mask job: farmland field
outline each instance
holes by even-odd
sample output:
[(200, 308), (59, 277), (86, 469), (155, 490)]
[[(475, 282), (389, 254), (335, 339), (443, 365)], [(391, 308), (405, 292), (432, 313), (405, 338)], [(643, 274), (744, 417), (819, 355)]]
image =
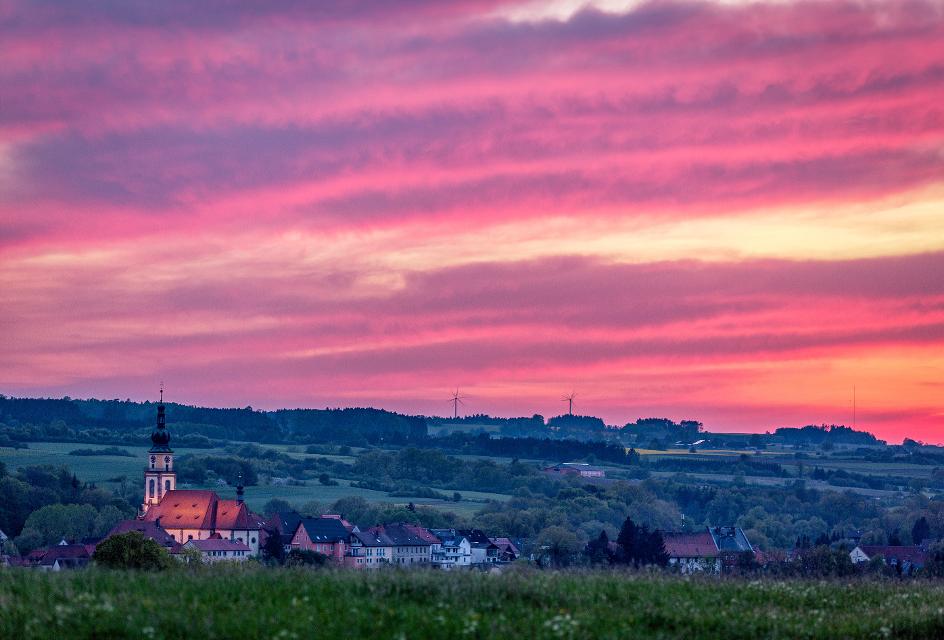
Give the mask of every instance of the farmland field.
[[(510, 497), (506, 494), (465, 491), (460, 488), (436, 490), (449, 496), (454, 490), (463, 494), (460, 502), (430, 498), (403, 496), (393, 497), (382, 491), (351, 487), (349, 480), (337, 479), (338, 486), (325, 486), (309, 479), (304, 486), (262, 485), (247, 487), (245, 498), (251, 509), (260, 510), (267, 501), (273, 498), (282, 498), (297, 508), (312, 501), (329, 504), (343, 497), (358, 496), (370, 501), (403, 504), (411, 502), (466, 516), (474, 514), (489, 500), (505, 501)], [(114, 478), (124, 476), (132, 483), (142, 481), (147, 447), (120, 446), (136, 456), (70, 456), (69, 452), (76, 449), (103, 449), (106, 445), (88, 445), (80, 443), (38, 442), (29, 444), (29, 449), (0, 448), (0, 460), (12, 471), (29, 465), (67, 465), (81, 480), (108, 487), (115, 486)], [(351, 456), (324, 456), (320, 454), (308, 454), (291, 450), (297, 448), (284, 445), (256, 445), (265, 448), (273, 448), (294, 457), (325, 457), (347, 462), (354, 461)], [(181, 484), (179, 488), (213, 489), (222, 497), (231, 498), (235, 496), (235, 488), (219, 484), (189, 485)], [(175, 454), (227, 455), (223, 449), (197, 449), (175, 448)]]
[(24, 570), (0, 571), (0, 637), (29, 639), (58, 638), (306, 638), (310, 637), (403, 638), (725, 638), (932, 638), (944, 635), (944, 587), (922, 582), (838, 582), (702, 580), (609, 573), (559, 573), (511, 570), (501, 575), (394, 570), (373, 575), (345, 572), (216, 567), (192, 573), (181, 568), (165, 574), (109, 572), (94, 569), (53, 574)]

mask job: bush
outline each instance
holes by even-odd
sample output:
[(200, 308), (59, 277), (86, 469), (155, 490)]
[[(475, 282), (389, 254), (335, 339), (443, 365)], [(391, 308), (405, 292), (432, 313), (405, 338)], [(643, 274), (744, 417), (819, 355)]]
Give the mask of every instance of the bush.
[(145, 537), (138, 532), (129, 532), (109, 537), (98, 545), (93, 555), (93, 560), (99, 565), (113, 569), (163, 570), (169, 568), (174, 562), (165, 549), (153, 540)]

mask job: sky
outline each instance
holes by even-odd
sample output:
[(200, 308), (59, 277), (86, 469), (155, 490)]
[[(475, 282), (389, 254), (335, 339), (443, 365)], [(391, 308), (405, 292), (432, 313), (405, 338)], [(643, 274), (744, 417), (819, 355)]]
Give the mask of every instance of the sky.
[(565, 394), (576, 393), (574, 410), (619, 426), (643, 416), (701, 420), (710, 431), (766, 431), (780, 426), (853, 423), (889, 440), (944, 442), (944, 0), (771, 2), (498, 0), (306, 2), (92, 0), (86, 3), (0, 0), (0, 392), (8, 395), (153, 399), (162, 380), (172, 401), (210, 406), (299, 407), (375, 406), (409, 413), (450, 415), (452, 392), (460, 389), (463, 413), (552, 416), (566, 411)]

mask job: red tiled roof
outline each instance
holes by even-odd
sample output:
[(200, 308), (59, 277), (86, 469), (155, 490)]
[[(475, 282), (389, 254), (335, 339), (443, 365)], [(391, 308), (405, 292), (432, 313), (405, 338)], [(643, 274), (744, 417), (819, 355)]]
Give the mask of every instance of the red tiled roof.
[(497, 537), (495, 538), (490, 538), (492, 542), (502, 550), (502, 552), (511, 552), (516, 556), (520, 555), (520, 551), (508, 537)]
[(159, 517), (161, 526), (167, 529), (214, 529), (215, 504), (219, 499), (214, 492), (207, 490), (173, 490), (165, 493), (158, 505), (151, 506), (147, 511), (144, 518), (147, 521), (156, 521)]
[(173, 490), (166, 493), (158, 504), (149, 508), (143, 520), (150, 522), (160, 521), (160, 526), (165, 529), (242, 530), (255, 530), (260, 528), (258, 517), (253, 517), (245, 504), (235, 500), (221, 500), (215, 492), (207, 490)]
[(927, 560), (927, 553), (923, 548), (916, 546), (898, 546), (876, 545), (860, 545), (860, 549), (870, 558), (879, 555), (885, 558), (886, 562), (894, 559), (898, 561), (921, 565), (925, 564)]
[(710, 533), (706, 531), (697, 533), (667, 532), (662, 532), (666, 552), (670, 558), (695, 558), (718, 557), (719, 551)]
[(233, 500), (220, 500), (217, 502), (216, 519), (216, 528), (227, 530), (246, 530), (258, 528), (258, 523), (253, 522), (248, 509), (244, 503)]
[(49, 547), (43, 555), (41, 562), (45, 565), (52, 565), (56, 560), (73, 559), (89, 559), (90, 555), (85, 545), (79, 544), (69, 544), (67, 545), (58, 545)]
[(418, 525), (404, 524), (402, 527), (415, 535), (426, 543), (433, 544), (440, 544), (441, 540), (427, 528)]

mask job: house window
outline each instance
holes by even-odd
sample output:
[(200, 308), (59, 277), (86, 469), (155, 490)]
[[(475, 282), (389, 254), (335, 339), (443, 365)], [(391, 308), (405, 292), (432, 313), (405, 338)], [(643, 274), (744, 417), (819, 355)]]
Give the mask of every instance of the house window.
[(165, 456), (164, 460), (165, 466), (165, 471), (169, 470), (170, 464), (170, 458), (169, 456)]
[(152, 477), (149, 481), (149, 496), (152, 498), (156, 497), (155, 496), (155, 481)]
[(168, 480), (165, 480), (165, 492), (167, 492), (171, 490), (171, 482), (168, 478)]
[(153, 470), (154, 466), (155, 468), (156, 458), (155, 456), (151, 456), (150, 459), (150, 465)]

